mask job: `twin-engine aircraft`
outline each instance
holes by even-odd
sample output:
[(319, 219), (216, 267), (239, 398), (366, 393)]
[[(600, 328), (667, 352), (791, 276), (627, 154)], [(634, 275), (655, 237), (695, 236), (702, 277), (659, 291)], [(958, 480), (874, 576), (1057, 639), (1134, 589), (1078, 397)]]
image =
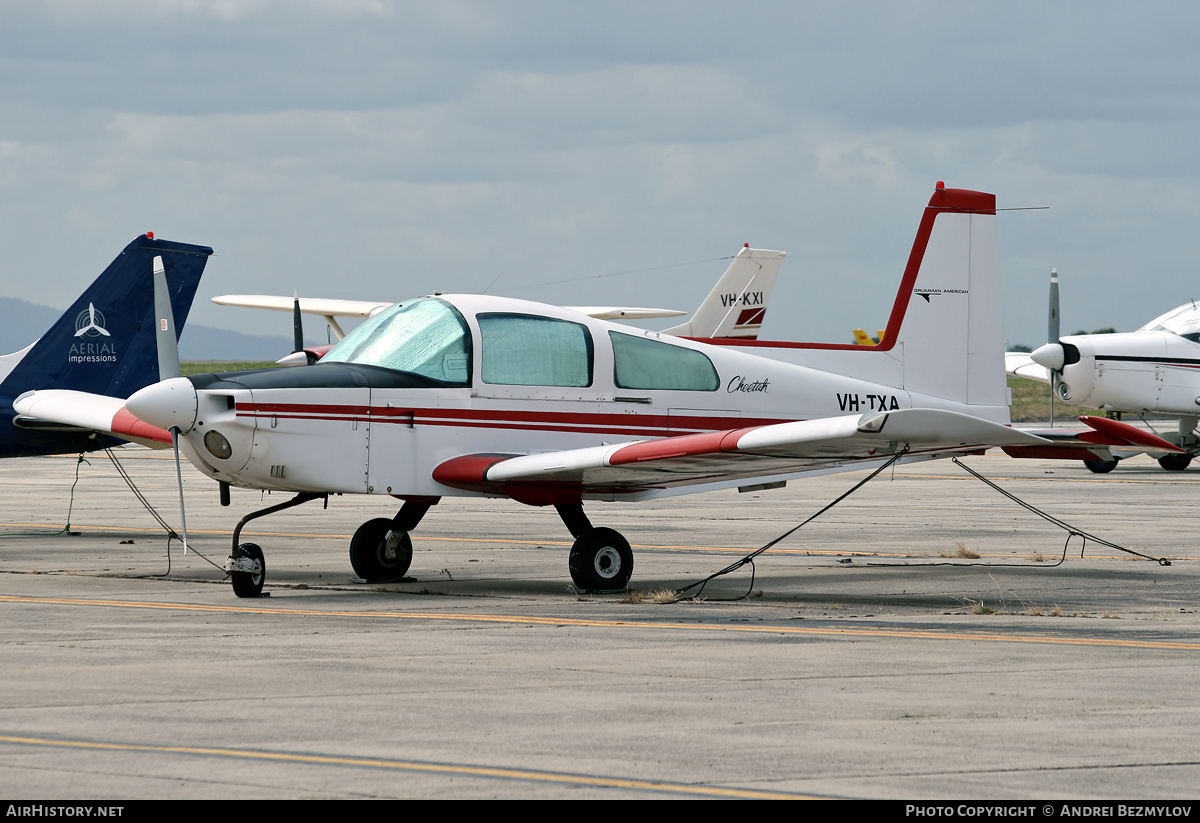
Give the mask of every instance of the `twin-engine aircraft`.
[[(1117, 412), (1178, 418), (1178, 430), (1165, 436), (1183, 450), (1158, 457), (1159, 466), (1168, 471), (1183, 471), (1200, 451), (1200, 439), (1195, 431), (1200, 423), (1200, 308), (1192, 301), (1159, 316), (1134, 332), (1058, 336), (1058, 272), (1052, 272), (1050, 307), (1050, 341), (1029, 355), (1006, 353), (1006, 370), (1012, 375), (1051, 384), (1054, 397), (1071, 405), (1084, 405)], [(1116, 468), (1118, 460), (1141, 451), (1117, 449), (1110, 459), (1084, 461), (1092, 472), (1106, 473)]]
[[(123, 409), (123, 398), (159, 379), (152, 280), (154, 259), (161, 260), (173, 319), (170, 329), (178, 340), (212, 248), (159, 240), (148, 234), (135, 238), (41, 338), (19, 352), (0, 357), (0, 457), (79, 453), (133, 440), (160, 447), (161, 434)], [(19, 416), (12, 406), (18, 395), (34, 390), (67, 389), (83, 393), (91, 418), (72, 425)], [(97, 431), (120, 438), (97, 436)]]
[[(251, 518), (336, 492), (387, 495), (404, 501), (396, 516), (366, 521), (350, 541), (350, 560), (357, 574), (370, 581), (400, 578), (413, 558), (409, 534), (443, 496), (506, 497), (532, 506), (554, 506), (574, 540), (568, 560), (574, 585), (587, 590), (623, 589), (634, 571), (630, 544), (613, 529), (593, 526), (584, 512), (585, 500), (634, 501), (715, 489), (775, 487), (804, 476), (975, 453), (997, 445), (1014, 456), (1110, 459), (1113, 446), (1179, 452), (1178, 447), (1115, 420), (1081, 418), (1090, 428), (1083, 433), (1023, 431), (1010, 426), (1003, 356), (995, 196), (938, 186), (923, 215), (881, 344), (872, 346), (687, 338), (601, 320), (566, 308), (492, 296), (439, 294), (403, 301), (369, 317), (312, 366), (170, 378), (134, 394), (124, 407), (141, 421), (178, 432), (182, 450), (197, 469), (223, 484), (299, 493), (293, 500), (246, 517), (235, 531), (228, 569), (238, 596), (258, 596), (266, 576), (261, 547), (238, 541), (241, 528)], [(18, 408), (51, 420), (68, 416), (55, 392), (36, 392), (17, 401)]]

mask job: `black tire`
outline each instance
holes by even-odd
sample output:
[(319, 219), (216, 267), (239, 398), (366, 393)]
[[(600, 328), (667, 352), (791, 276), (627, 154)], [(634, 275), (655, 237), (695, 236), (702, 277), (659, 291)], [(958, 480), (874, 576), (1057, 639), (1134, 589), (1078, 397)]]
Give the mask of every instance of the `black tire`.
[(1087, 460), (1083, 461), (1088, 470), (1094, 473), (1101, 474), (1108, 473), (1114, 470), (1117, 466), (1119, 459), (1118, 457), (1108, 461), (1091, 461)]
[(606, 528), (594, 528), (585, 532), (577, 538), (570, 551), (569, 566), (572, 579), (578, 588), (589, 591), (625, 589), (633, 572), (633, 553), (627, 541), (616, 531)]
[[(386, 518), (378, 518), (366, 522), (356, 530), (351, 542), (349, 552), (352, 566), (356, 574), (368, 582), (383, 582), (403, 578), (410, 567), (412, 559), (412, 544), (408, 533), (393, 530), (393, 521)], [(398, 535), (390, 548), (388, 538)]]
[(244, 598), (252, 598), (260, 596), (265, 582), (265, 560), (262, 550), (257, 544), (249, 543), (244, 543), (238, 546), (236, 557), (259, 561), (261, 571), (257, 574), (241, 572), (230, 572), (233, 590), (236, 596)]
[(1162, 456), (1158, 460), (1159, 465), (1166, 471), (1179, 472), (1183, 471), (1189, 466), (1192, 459), (1192, 455), (1188, 453), (1175, 453)]

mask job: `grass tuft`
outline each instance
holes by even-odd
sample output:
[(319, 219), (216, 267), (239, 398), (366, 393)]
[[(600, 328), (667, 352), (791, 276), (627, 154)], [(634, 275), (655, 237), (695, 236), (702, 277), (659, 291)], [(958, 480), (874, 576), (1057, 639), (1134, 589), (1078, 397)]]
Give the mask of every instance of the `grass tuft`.
[(664, 604), (675, 603), (678, 599), (674, 590), (666, 589), (658, 589), (660, 590), (641, 591), (629, 590), (625, 598), (620, 602), (630, 604), (650, 603), (657, 604)]
[(977, 559), (981, 557), (980, 553), (968, 547), (962, 542), (959, 540), (955, 540), (956, 551), (954, 553), (954, 557), (965, 559)]

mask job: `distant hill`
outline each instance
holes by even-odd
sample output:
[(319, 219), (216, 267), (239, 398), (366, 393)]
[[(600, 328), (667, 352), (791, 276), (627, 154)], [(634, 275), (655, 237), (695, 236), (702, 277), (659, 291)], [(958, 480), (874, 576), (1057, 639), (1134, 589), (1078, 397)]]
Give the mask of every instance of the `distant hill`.
[[(275, 360), (290, 352), (292, 348), (291, 338), (286, 335), (274, 336), (245, 334), (189, 323), (185, 327), (180, 342), (180, 357), (185, 360)], [(62, 310), (12, 298), (0, 297), (0, 354), (15, 352), (25, 347), (45, 333), (62, 314)]]

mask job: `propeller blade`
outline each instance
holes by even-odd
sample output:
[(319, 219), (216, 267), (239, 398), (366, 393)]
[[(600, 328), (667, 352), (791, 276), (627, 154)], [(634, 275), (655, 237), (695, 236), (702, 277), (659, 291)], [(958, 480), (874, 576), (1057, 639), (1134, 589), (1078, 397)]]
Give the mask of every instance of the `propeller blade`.
[(300, 352), (304, 350), (304, 345), (302, 325), (302, 315), (298, 295), (298, 291), (294, 291), (294, 298), (293, 320), (294, 342), (294, 347), (293, 352)]
[(1050, 426), (1054, 427), (1054, 407), (1058, 378), (1061, 373), (1063, 356), (1060, 342), (1060, 309), (1058, 275), (1056, 268), (1052, 268), (1051, 273), (1049, 297), (1048, 330), (1048, 344), (1039, 351), (1055, 346), (1058, 351), (1058, 365), (1050, 369)]
[(178, 439), (179, 437), (179, 429), (172, 426), (171, 431), (177, 474), (177, 481), (179, 492), (181, 520), (183, 536), (183, 547), (185, 556), (188, 551), (188, 537), (186, 523), (186, 512), (185, 507)]
[(1051, 273), (1049, 297), (1048, 343), (1058, 343), (1060, 339), (1060, 319), (1059, 286), (1057, 268), (1052, 268)]
[(155, 256), (153, 264), (153, 280), (155, 315), (157, 319), (156, 330), (156, 340), (160, 381), (181, 376), (181, 370), (178, 351), (178, 343), (174, 327), (173, 313), (167, 285), (164, 264), (161, 256)]

